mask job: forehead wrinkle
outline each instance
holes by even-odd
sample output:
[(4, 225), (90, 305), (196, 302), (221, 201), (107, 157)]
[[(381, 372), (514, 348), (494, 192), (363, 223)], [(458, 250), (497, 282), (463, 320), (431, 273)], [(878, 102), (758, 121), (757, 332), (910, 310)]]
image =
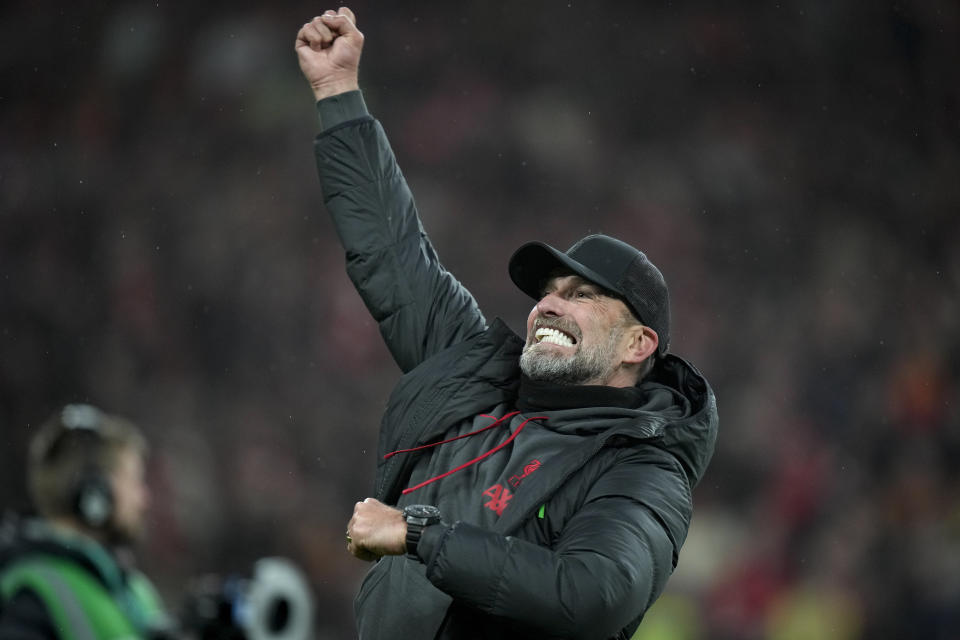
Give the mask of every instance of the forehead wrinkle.
[[(604, 287), (582, 277), (567, 270), (562, 270), (566, 273), (552, 274), (547, 280), (542, 295), (563, 291), (571, 291), (583, 286), (589, 287), (597, 295), (586, 308), (587, 313), (592, 317), (601, 320), (605, 320), (608, 312), (612, 309), (618, 317), (615, 323), (626, 326), (638, 323), (629, 307), (621, 298)], [(556, 280), (570, 278), (563, 286), (557, 286)], [(539, 316), (539, 308), (535, 304), (534, 310)]]
[[(592, 293), (599, 295), (601, 298), (598, 302), (604, 307), (608, 307), (611, 301), (621, 302), (628, 313), (629, 309), (618, 295), (610, 291), (606, 288), (577, 274), (567, 271), (564, 273), (557, 274), (548, 276), (542, 293), (544, 295), (562, 290), (566, 291), (576, 289), (582, 287), (588, 287)], [(562, 279), (567, 281), (562, 286), (558, 286), (557, 281)]]
[[(542, 287), (544, 292), (551, 292), (561, 289), (559, 288), (568, 289), (584, 286), (588, 286), (594, 289), (597, 293), (606, 294), (605, 288), (579, 275), (566, 270), (556, 270), (560, 273), (552, 272), (546, 278)], [(564, 282), (562, 288), (557, 282), (562, 279)]]

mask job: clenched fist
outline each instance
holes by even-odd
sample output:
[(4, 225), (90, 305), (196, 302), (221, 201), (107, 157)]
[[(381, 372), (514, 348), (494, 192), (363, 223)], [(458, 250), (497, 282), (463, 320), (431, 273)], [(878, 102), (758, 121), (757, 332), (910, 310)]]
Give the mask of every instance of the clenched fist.
[(347, 525), (348, 549), (355, 557), (366, 560), (373, 560), (385, 555), (403, 555), (406, 551), (406, 541), (407, 525), (402, 512), (373, 498), (367, 498), (363, 501), (356, 503), (353, 514)]
[(317, 100), (340, 93), (358, 89), (358, 69), (364, 38), (362, 33), (357, 29), (355, 16), (349, 8), (341, 7), (338, 11), (328, 10), (322, 15), (303, 25), (298, 33), (295, 46), (301, 70), (311, 87)]

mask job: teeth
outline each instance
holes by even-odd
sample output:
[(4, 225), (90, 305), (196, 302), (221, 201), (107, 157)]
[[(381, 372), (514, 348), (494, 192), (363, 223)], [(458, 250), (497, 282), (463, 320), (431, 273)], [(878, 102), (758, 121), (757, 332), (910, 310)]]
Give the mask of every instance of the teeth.
[(538, 328), (535, 333), (535, 337), (538, 343), (542, 342), (546, 342), (564, 346), (573, 346), (574, 343), (568, 335), (556, 329), (548, 328)]

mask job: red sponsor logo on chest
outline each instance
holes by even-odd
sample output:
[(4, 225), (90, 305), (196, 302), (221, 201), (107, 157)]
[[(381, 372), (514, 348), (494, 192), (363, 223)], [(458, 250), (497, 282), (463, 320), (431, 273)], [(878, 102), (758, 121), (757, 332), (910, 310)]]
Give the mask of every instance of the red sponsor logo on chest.
[[(507, 488), (500, 484), (495, 484), (483, 492), (483, 495), (491, 499), (483, 504), (485, 507), (490, 509), (500, 516), (507, 507), (514, 494)], [(541, 464), (539, 460), (535, 459), (525, 465), (521, 473), (511, 476), (508, 481), (511, 486), (515, 488), (519, 486), (523, 480), (535, 471), (540, 468)]]
[(540, 468), (541, 464), (540, 460), (534, 459), (523, 467), (522, 473), (518, 475), (514, 475), (509, 478), (509, 484), (515, 488), (521, 484), (523, 480), (535, 471)]

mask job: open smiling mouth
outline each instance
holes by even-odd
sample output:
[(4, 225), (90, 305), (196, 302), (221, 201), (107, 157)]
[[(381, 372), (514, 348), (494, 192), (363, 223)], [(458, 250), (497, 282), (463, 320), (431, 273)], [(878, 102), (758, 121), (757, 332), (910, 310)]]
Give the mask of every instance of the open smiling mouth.
[(562, 346), (574, 346), (577, 340), (572, 336), (558, 329), (546, 327), (537, 328), (534, 335), (538, 343), (547, 343), (556, 344)]

